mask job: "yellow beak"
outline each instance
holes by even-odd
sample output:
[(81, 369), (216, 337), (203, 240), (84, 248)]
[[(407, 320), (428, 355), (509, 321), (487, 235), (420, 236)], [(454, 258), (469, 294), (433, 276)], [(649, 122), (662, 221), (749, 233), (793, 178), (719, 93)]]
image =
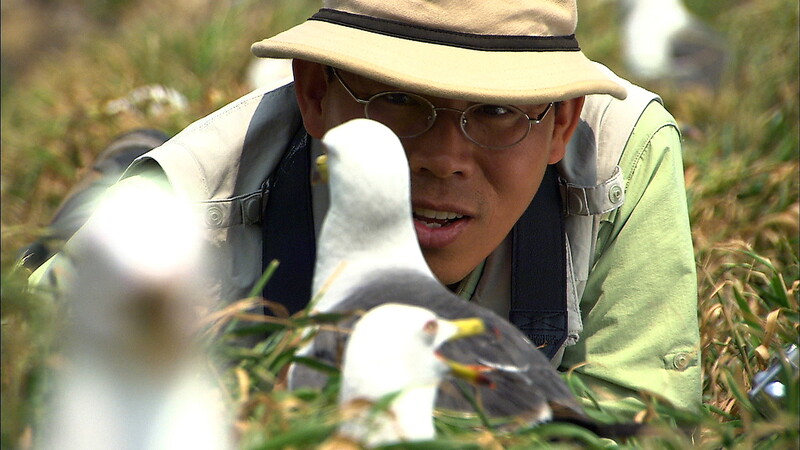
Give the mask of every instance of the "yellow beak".
[(457, 332), (447, 340), (453, 340), (480, 334), (486, 331), (485, 325), (480, 318), (469, 318), (465, 319), (459, 319), (449, 321), (456, 326)]
[(328, 173), (327, 154), (323, 154), (316, 158), (315, 165), (316, 170), (313, 172), (312, 181), (314, 183), (327, 183), (329, 178)]
[[(476, 384), (492, 385), (493, 383), (483, 374), (492, 370), (491, 368), (483, 365), (463, 364), (447, 358), (437, 352), (438, 358), (449, 367), (452, 374), (471, 383)], [(477, 335), (487, 331), (484, 322), (478, 318), (468, 318), (448, 321), (458, 330), (447, 340), (449, 341)]]

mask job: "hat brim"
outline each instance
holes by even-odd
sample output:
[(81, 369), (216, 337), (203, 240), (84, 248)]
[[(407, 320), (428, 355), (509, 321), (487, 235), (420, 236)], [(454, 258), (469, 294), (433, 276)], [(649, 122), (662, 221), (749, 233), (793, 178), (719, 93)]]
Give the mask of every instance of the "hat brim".
[(479, 102), (522, 104), (537, 104), (565, 100), (591, 94), (608, 94), (620, 99), (626, 98), (626, 90), (580, 51), (484, 51), (403, 39), (322, 21), (309, 20), (271, 38), (265, 39), (252, 45), (251, 50), (255, 56), (277, 58), (296, 58), (329, 65), (373, 79), (398, 88), (426, 95)]

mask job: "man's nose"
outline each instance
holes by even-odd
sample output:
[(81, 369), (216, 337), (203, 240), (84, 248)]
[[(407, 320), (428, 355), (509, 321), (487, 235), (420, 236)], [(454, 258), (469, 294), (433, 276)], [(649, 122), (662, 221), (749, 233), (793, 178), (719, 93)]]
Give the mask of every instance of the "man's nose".
[(445, 178), (455, 175), (465, 176), (471, 174), (473, 163), (473, 154), (476, 145), (466, 137), (460, 125), (462, 118), (461, 111), (450, 108), (437, 108), (437, 116), (432, 128), (425, 133), (417, 137), (404, 140), (404, 143), (412, 173), (418, 173), (427, 172), (439, 178)]

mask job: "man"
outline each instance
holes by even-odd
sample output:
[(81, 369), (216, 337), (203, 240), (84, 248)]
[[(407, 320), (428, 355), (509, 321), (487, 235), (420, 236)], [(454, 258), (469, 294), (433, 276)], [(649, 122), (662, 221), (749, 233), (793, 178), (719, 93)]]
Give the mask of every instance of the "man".
[[(325, 187), (308, 185), (310, 161), (322, 152), (318, 140), (327, 130), (351, 118), (366, 116), (387, 124), (401, 137), (410, 163), (415, 226), (425, 258), (438, 279), (461, 296), (509, 317), (563, 369), (572, 369), (594, 391), (601, 406), (630, 415), (641, 408), (638, 390), (654, 391), (680, 407), (693, 408), (700, 403), (699, 340), (696, 313), (696, 285), (677, 126), (653, 95), (620, 79), (584, 56), (575, 41), (576, 7), (573, 1), (413, 1), (331, 0), (310, 20), (251, 47), (258, 57), (293, 58), (294, 84), (256, 91), (192, 125), (130, 166), (125, 177), (150, 176), (165, 179), (178, 191), (203, 206), (216, 273), (209, 289), (221, 302), (246, 297), (270, 259), (280, 259), (281, 265), (264, 294), (296, 311), (309, 300), (316, 234), (327, 206)], [(55, 258), (39, 275), (66, 263)]]

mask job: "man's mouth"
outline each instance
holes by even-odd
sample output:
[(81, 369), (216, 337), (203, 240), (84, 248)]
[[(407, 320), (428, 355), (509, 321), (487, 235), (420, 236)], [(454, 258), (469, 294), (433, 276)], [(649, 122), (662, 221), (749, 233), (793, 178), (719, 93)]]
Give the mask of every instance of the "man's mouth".
[(453, 244), (468, 228), (474, 217), (451, 211), (437, 210), (419, 207), (413, 208), (413, 216), (415, 228), (420, 246), (424, 249), (441, 249)]
[(416, 221), (420, 222), (425, 226), (429, 228), (438, 228), (445, 227), (465, 217), (461, 214), (449, 211), (439, 211), (423, 208), (414, 208), (413, 212), (413, 216)]

